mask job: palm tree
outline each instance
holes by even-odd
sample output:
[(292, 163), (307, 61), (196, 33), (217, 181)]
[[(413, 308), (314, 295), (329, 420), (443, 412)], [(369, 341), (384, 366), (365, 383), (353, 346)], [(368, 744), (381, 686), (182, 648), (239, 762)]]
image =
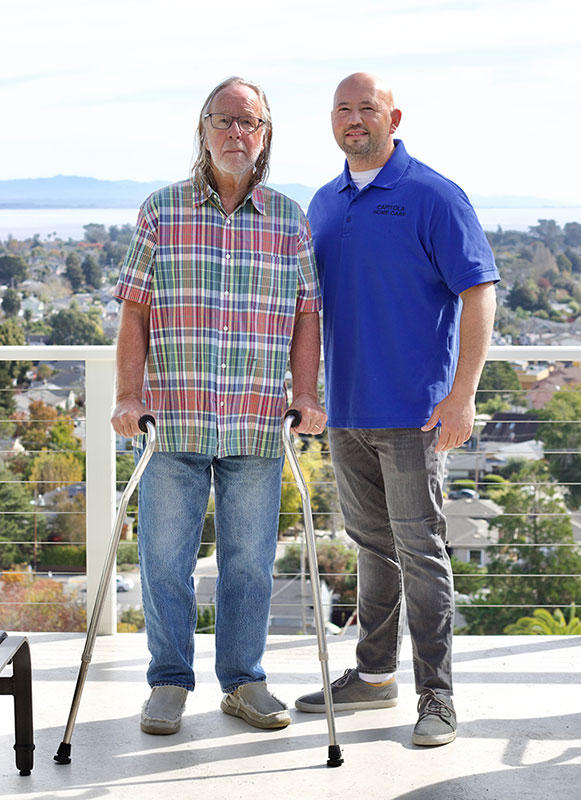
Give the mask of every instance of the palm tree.
[(528, 635), (577, 635), (581, 634), (581, 620), (575, 616), (575, 604), (571, 603), (569, 623), (567, 623), (561, 609), (556, 609), (552, 616), (545, 608), (538, 608), (534, 610), (532, 617), (521, 617), (516, 623), (507, 625), (504, 629), (505, 634)]

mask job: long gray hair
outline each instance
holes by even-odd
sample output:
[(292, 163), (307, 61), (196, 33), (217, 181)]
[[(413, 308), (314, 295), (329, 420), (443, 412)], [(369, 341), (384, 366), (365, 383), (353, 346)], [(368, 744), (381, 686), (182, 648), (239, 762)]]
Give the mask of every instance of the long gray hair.
[(260, 86), (237, 76), (233, 76), (223, 81), (211, 91), (202, 108), (195, 137), (196, 159), (192, 168), (192, 177), (200, 189), (209, 184), (212, 188), (216, 189), (212, 168), (211, 156), (206, 146), (206, 122), (204, 118), (209, 111), (213, 100), (220, 91), (232, 85), (239, 85), (246, 86), (255, 91), (258, 96), (261, 110), (260, 114), (264, 122), (263, 148), (255, 164), (252, 178), (249, 187), (249, 191), (260, 183), (265, 183), (269, 172), (269, 163), (271, 150), (272, 130), (271, 112), (264, 92)]

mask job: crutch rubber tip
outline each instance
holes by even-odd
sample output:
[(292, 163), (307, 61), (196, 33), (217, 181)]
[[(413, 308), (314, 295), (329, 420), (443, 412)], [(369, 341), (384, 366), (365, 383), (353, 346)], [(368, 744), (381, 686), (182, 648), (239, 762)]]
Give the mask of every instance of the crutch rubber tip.
[(71, 744), (69, 743), (61, 742), (57, 751), (57, 753), (53, 758), (57, 763), (66, 765), (71, 763), (71, 760), (70, 756), (71, 752)]
[(327, 767), (337, 767), (341, 766), (344, 762), (341, 751), (340, 745), (330, 745), (328, 749), (328, 754)]

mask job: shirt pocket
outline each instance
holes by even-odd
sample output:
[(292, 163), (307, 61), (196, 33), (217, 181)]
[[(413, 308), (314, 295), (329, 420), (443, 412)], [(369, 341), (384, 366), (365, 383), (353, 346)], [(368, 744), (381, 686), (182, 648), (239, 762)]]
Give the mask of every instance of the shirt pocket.
[(251, 255), (249, 273), (249, 289), (250, 301), (257, 314), (266, 313), (277, 318), (293, 316), (296, 303), (296, 285), (297, 281), (296, 260), (288, 256), (257, 251)]

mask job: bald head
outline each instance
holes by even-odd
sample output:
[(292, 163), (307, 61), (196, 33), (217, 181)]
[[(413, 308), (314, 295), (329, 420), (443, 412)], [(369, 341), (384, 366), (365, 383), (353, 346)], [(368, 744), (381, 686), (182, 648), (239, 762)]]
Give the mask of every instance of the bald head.
[(374, 97), (384, 102), (390, 111), (395, 107), (392, 90), (383, 79), (369, 73), (361, 72), (357, 72), (347, 77), (339, 83), (334, 96), (334, 107), (341, 100), (343, 96), (348, 97), (355, 91), (363, 94), (368, 93), (370, 98)]
[(392, 91), (383, 81), (368, 73), (360, 72), (349, 76), (340, 83), (335, 93), (332, 114), (333, 133), (339, 146), (346, 154), (349, 166), (352, 171), (364, 171), (381, 167), (386, 163), (395, 148), (393, 137), (401, 119), (401, 111), (395, 108)]

